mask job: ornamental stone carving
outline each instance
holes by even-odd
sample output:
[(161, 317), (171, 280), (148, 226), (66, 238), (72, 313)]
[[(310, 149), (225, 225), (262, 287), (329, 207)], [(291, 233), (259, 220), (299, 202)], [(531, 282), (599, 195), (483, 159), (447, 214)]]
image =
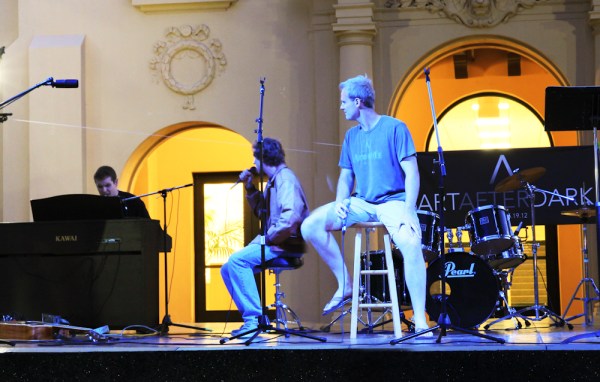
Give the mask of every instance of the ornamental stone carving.
[(430, 12), (443, 13), (448, 17), (468, 27), (479, 28), (492, 27), (504, 22), (506, 22), (524, 8), (530, 8), (538, 4), (548, 0), (387, 0), (384, 5), (387, 8), (421, 8), (428, 9)]
[[(164, 84), (174, 92), (186, 96), (183, 108), (191, 110), (195, 109), (194, 100), (194, 95), (206, 88), (214, 79), (217, 73), (221, 72), (227, 64), (226, 58), (222, 51), (222, 46), (219, 40), (215, 39), (208, 40), (210, 33), (208, 26), (202, 25), (195, 27), (187, 25), (178, 28), (170, 27), (165, 35), (167, 40), (155, 43), (153, 48), (155, 56), (150, 62), (150, 67), (156, 77), (161, 79)], [(185, 73), (185, 80), (181, 73), (175, 73), (173, 68), (177, 60), (188, 61), (194, 69), (198, 69), (198, 73)], [(197, 65), (197, 59), (201, 64)]]

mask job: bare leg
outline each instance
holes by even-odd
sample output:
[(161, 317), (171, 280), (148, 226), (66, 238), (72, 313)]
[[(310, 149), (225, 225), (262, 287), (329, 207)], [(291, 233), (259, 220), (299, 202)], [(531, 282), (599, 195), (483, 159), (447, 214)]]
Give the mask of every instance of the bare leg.
[(413, 310), (415, 325), (417, 329), (422, 330), (428, 328), (425, 312), (426, 282), (426, 269), (421, 247), (421, 239), (412, 233), (407, 225), (402, 225), (398, 233), (392, 236), (394, 241), (403, 254), (406, 284), (410, 293)]
[[(332, 300), (339, 299), (350, 296), (352, 292), (352, 280), (345, 264), (344, 258), (340, 250), (340, 248), (331, 231), (341, 229), (341, 224), (336, 216), (333, 208), (334, 204), (330, 203), (319, 208), (313, 211), (309, 217), (305, 219), (301, 227), (302, 235), (307, 242), (311, 243), (322, 259), (329, 267), (333, 273), (338, 283), (338, 288), (335, 293)], [(325, 310), (327, 309), (330, 304), (326, 304)]]

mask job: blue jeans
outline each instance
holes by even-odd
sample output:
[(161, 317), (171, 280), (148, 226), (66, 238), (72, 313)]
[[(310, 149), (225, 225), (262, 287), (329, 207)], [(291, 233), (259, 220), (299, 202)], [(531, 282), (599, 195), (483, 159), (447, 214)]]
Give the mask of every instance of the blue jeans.
[[(237, 307), (241, 314), (244, 321), (255, 320), (257, 316), (262, 315), (262, 308), (257, 286), (255, 282), (254, 273), (260, 272), (261, 258), (261, 244), (249, 244), (249, 245), (231, 255), (227, 262), (221, 267), (221, 274), (224, 282)], [(285, 254), (280, 252), (274, 253), (269, 247), (265, 245), (265, 262)]]

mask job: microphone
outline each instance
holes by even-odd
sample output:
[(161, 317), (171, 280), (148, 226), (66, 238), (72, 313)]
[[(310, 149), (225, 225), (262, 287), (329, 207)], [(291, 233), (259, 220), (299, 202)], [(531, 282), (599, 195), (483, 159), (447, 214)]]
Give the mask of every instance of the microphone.
[(54, 88), (77, 88), (79, 87), (79, 83), (77, 79), (60, 79), (56, 80), (52, 79), (51, 82), (51, 86)]
[[(258, 172), (255, 166), (252, 167), (247, 170), (251, 173), (251, 174), (255, 176), (258, 175)], [(243, 181), (242, 179), (238, 177), (238, 179), (233, 185), (231, 188), (232, 189), (238, 184)]]
[(64, 79), (54, 80), (53, 76), (48, 78), (48, 79), (38, 85), (50, 85), (54, 88), (78, 88), (79, 83), (77, 79)]
[[(347, 216), (343, 219), (342, 226), (342, 234), (345, 234), (347, 227), (347, 220), (348, 214), (345, 215)], [(350, 204), (350, 197), (343, 202), (346, 208), (349, 208)]]

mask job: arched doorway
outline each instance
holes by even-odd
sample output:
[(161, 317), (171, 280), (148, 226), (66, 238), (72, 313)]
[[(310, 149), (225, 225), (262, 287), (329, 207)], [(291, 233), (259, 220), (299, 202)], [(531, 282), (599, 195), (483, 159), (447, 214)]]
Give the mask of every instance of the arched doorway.
[[(201, 122), (187, 122), (168, 126), (158, 131), (139, 145), (126, 164), (120, 179), (121, 186), (131, 192), (141, 195), (194, 183), (194, 175), (199, 173), (216, 174), (224, 173), (235, 174), (252, 164), (251, 142), (237, 133), (222, 126)], [(173, 322), (189, 323), (203, 320), (196, 316), (195, 311), (197, 271), (195, 257), (195, 233), (204, 227), (195, 227), (194, 222), (194, 187), (183, 187), (167, 194), (165, 200), (159, 195), (150, 195), (144, 199), (152, 218), (159, 220), (164, 226), (163, 200), (167, 202), (167, 231), (173, 239), (173, 250), (167, 255), (168, 273), (168, 309)], [(164, 258), (162, 253), (159, 257), (159, 320), (165, 315), (165, 295)]]
[[(483, 137), (484, 133), (489, 137), (505, 137), (511, 134), (509, 129), (502, 130), (500, 124), (507, 122), (499, 118), (502, 111), (498, 109), (499, 102), (495, 102), (492, 118), (481, 118), (481, 108), (475, 114), (471, 107), (476, 100), (479, 108), (490, 97), (498, 99), (511, 100), (526, 110), (512, 121), (515, 125), (529, 117), (541, 119), (545, 112), (545, 89), (549, 86), (568, 86), (566, 78), (555, 65), (542, 54), (533, 48), (519, 42), (498, 37), (482, 36), (471, 36), (446, 43), (421, 60), (400, 80), (389, 106), (388, 113), (405, 121), (411, 130), (418, 151), (435, 151), (438, 145), (433, 134), (432, 105), (439, 125), (442, 129), (440, 141), (444, 151), (453, 150), (486, 149)], [(545, 247), (538, 254), (545, 251), (546, 240), (552, 247), (548, 251), (557, 254), (548, 260), (548, 294), (550, 301), (540, 301), (545, 304), (554, 305), (555, 312), (560, 313), (560, 304), (568, 299), (581, 275), (581, 265), (572, 261), (571, 253), (580, 253), (580, 225), (541, 227), (536, 225), (536, 240)], [(530, 133), (522, 136), (517, 144), (504, 140), (501, 146), (490, 146), (489, 148), (571, 146), (579, 144), (576, 132), (543, 132), (543, 121), (539, 120), (532, 125), (522, 124)], [(518, 305), (529, 306), (533, 301), (533, 293), (527, 292), (528, 297)], [(488, 124), (484, 128), (476, 126), (476, 119)], [(430, 80), (427, 84), (424, 68), (429, 68)], [(464, 128), (470, 123), (474, 124), (471, 130)], [(529, 267), (528, 274), (533, 274), (533, 269)]]

